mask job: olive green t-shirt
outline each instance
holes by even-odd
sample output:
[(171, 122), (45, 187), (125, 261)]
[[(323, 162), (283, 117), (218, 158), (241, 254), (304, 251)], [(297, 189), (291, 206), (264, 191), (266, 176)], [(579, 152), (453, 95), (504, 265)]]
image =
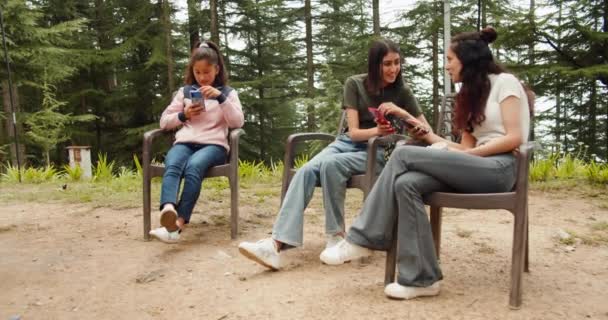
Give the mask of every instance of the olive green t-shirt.
[(410, 88), (403, 82), (403, 85), (394, 84), (384, 88), (379, 96), (370, 96), (365, 87), (365, 80), (368, 74), (361, 74), (350, 77), (345, 81), (343, 99), (343, 108), (350, 108), (358, 110), (359, 122), (359, 128), (366, 129), (376, 127), (373, 115), (368, 109), (370, 107), (377, 108), (381, 104), (385, 102), (392, 102), (399, 107), (409, 112), (412, 116), (417, 117), (422, 113), (418, 104)]

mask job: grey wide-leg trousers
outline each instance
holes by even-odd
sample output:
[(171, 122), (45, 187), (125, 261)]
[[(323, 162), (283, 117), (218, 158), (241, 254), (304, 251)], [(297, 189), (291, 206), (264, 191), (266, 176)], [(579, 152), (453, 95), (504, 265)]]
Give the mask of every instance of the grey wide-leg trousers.
[[(398, 283), (407, 286), (426, 287), (443, 278), (436, 256), (430, 225), (422, 198), (424, 194), (440, 191), (447, 191), (469, 193), (505, 192), (511, 190), (515, 182), (516, 174), (516, 157), (510, 153), (485, 157), (473, 156), (462, 152), (442, 150), (412, 146), (402, 146), (394, 151), (366, 200), (360, 214), (354, 222), (347, 235), (348, 241), (370, 249), (387, 251), (390, 247), (393, 237), (398, 236), (397, 266), (398, 270)], [(393, 235), (393, 226), (398, 215), (397, 235)]]

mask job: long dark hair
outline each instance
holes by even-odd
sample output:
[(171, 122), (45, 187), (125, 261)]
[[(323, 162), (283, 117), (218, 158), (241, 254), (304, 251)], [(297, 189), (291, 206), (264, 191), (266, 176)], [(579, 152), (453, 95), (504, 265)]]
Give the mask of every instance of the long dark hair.
[[(373, 96), (381, 95), (380, 94), (383, 87), (382, 70), (382, 62), (384, 57), (390, 52), (395, 52), (401, 57), (401, 51), (398, 45), (392, 41), (387, 39), (377, 39), (372, 42), (368, 54), (368, 72), (365, 81), (365, 86), (369, 94)], [(403, 83), (401, 67), (395, 82), (390, 85), (402, 85)], [(401, 59), (400, 64), (401, 66)]]
[(487, 27), (479, 32), (466, 32), (458, 34), (452, 38), (450, 47), (462, 64), (462, 68), (460, 72), (460, 77), (462, 81), (462, 86), (456, 97), (453, 123), (456, 130), (465, 130), (472, 133), (474, 125), (480, 125), (485, 119), (485, 107), (491, 87), (491, 83), (488, 77), (489, 74), (498, 74), (506, 71), (504, 68), (495, 62), (488, 45), (496, 40), (497, 34), (495, 30), (491, 27)]
[(195, 42), (190, 59), (185, 71), (184, 82), (187, 85), (192, 85), (197, 83), (193, 71), (193, 65), (198, 61), (203, 60), (207, 60), (209, 64), (217, 65), (219, 70), (212, 85), (215, 87), (223, 86), (227, 84), (228, 76), (224, 61), (218, 46), (213, 41)]

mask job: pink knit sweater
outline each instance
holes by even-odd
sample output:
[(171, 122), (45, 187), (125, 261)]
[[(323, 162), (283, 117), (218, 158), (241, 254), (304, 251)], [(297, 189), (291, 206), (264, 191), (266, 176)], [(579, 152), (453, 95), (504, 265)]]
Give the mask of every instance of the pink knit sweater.
[(206, 111), (184, 122), (179, 121), (178, 114), (184, 111), (185, 107), (191, 104), (191, 99), (184, 97), (183, 88), (180, 88), (172, 101), (163, 112), (160, 121), (160, 127), (165, 130), (171, 130), (176, 128), (182, 126), (177, 132), (175, 138), (175, 143), (185, 143), (214, 144), (223, 146), (228, 152), (229, 148), (227, 137), (229, 128), (239, 128), (243, 126), (244, 122), (244, 117), (241, 104), (236, 91), (232, 89), (228, 94), (224, 102), (220, 104), (216, 99), (205, 99), (205, 103)]

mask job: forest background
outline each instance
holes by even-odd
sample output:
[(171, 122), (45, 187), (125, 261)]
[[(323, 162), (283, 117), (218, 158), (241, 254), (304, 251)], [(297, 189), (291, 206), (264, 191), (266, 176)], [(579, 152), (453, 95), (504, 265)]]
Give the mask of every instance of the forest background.
[[(14, 105), (18, 126), (21, 159), (33, 166), (66, 163), (68, 145), (90, 145), (94, 161), (100, 153), (121, 164), (132, 165), (133, 155), (141, 154), (143, 132), (158, 127), (159, 116), (181, 84), (191, 45), (198, 40), (210, 39), (218, 43), (226, 57), (231, 85), (238, 90), (246, 114), (245, 135), (242, 140), (240, 158), (271, 163), (283, 158), (285, 137), (294, 132), (313, 131), (335, 132), (341, 109), (342, 84), (348, 76), (366, 72), (367, 49), (371, 39), (382, 36), (399, 42), (405, 57), (404, 75), (429, 119), (437, 120), (443, 85), (443, 1), (405, 1), (396, 6), (382, 8), (388, 1), (336, 0), (207, 0), (203, 1), (133, 0), (1, 0), (0, 7), (4, 17), (8, 54), (12, 71)], [(578, 156), (603, 163), (608, 159), (608, 0), (567, 1), (563, 0), (495, 1), (451, 0), (451, 32), (474, 31), (479, 26), (493, 25), (500, 35), (493, 47), (495, 57), (535, 90), (538, 98), (533, 137), (548, 150), (566, 152), (585, 151)], [(16, 163), (7, 69), (0, 68), (0, 84), (3, 97), (0, 112), (0, 163)]]

